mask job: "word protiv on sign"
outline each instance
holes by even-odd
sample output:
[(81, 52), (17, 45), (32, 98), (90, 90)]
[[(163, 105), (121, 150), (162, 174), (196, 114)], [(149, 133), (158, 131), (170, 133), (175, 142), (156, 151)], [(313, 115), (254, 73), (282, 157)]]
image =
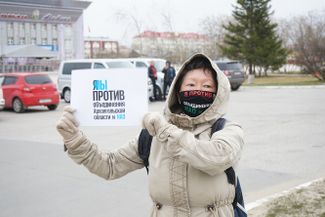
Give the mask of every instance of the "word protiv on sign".
[(103, 100), (108, 101), (115, 101), (124, 100), (125, 96), (124, 95), (124, 90), (109, 90), (108, 87), (107, 80), (94, 80), (93, 83), (93, 101), (99, 101)]

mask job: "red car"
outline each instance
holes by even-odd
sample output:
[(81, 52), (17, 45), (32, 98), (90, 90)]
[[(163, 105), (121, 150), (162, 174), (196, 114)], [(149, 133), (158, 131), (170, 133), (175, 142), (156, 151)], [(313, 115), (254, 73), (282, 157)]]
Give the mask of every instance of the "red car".
[(55, 110), (58, 106), (60, 100), (60, 96), (55, 85), (47, 74), (41, 73), (7, 73), (3, 74), (0, 74), (0, 83), (2, 86), (3, 92), (3, 96), (5, 100), (5, 108), (12, 108), (16, 113), (24, 112), (27, 107), (33, 106), (37, 106), (42, 105), (48, 107), (49, 110)]

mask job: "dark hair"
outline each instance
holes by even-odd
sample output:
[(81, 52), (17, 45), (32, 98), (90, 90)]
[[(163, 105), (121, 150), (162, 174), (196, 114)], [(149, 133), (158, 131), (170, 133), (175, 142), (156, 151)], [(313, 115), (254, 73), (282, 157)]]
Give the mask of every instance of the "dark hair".
[(206, 58), (199, 56), (194, 58), (190, 61), (190, 62), (186, 64), (183, 70), (183, 73), (187, 73), (189, 71), (196, 69), (201, 69), (205, 70), (207, 69), (213, 72), (214, 71), (215, 71), (212, 66), (209, 60)]
[(181, 84), (183, 81), (183, 79), (187, 72), (188, 72), (195, 69), (203, 69), (203, 71), (208, 70), (212, 73), (213, 77), (214, 80), (216, 84), (218, 83), (217, 80), (217, 74), (213, 67), (212, 66), (210, 61), (206, 58), (202, 56), (196, 56), (198, 57), (194, 57), (190, 62), (185, 65), (182, 71), (182, 73), (178, 80), (177, 81), (175, 88), (176, 88), (176, 92), (179, 92)]

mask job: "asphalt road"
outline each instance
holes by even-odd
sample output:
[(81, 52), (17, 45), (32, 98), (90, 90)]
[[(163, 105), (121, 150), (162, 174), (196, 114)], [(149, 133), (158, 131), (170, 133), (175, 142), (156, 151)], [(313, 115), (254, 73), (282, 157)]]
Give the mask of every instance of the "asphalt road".
[[(147, 188), (147, 176), (145, 170), (136, 171), (118, 180), (107, 181), (89, 173), (86, 169), (74, 163), (63, 151), (61, 139), (55, 129), (55, 124), (62, 112), (62, 108), (66, 105), (63, 101), (57, 111), (51, 111), (38, 107), (21, 114), (16, 114), (11, 111), (0, 111), (0, 217), (79, 217), (94, 216), (98, 217), (143, 216), (148, 216), (151, 203)], [(232, 92), (227, 118), (240, 123), (244, 127), (246, 144), (239, 167), (239, 174), (245, 198), (247, 203), (311, 180), (325, 176), (325, 91), (324, 87), (260, 88), (242, 88), (236, 92)], [(105, 150), (117, 148), (139, 133), (140, 127), (81, 127), (87, 136)], [(161, 111), (164, 102), (156, 102), (149, 105), (149, 111)]]

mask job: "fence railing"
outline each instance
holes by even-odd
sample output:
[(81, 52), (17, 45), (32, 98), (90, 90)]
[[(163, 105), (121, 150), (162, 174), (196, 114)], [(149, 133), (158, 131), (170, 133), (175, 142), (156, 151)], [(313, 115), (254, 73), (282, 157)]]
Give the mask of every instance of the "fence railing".
[(33, 63), (24, 64), (9, 63), (5, 63), (0, 61), (0, 73), (20, 72), (32, 72), (51, 71), (55, 71), (58, 69), (59, 65), (59, 61), (40, 61)]

